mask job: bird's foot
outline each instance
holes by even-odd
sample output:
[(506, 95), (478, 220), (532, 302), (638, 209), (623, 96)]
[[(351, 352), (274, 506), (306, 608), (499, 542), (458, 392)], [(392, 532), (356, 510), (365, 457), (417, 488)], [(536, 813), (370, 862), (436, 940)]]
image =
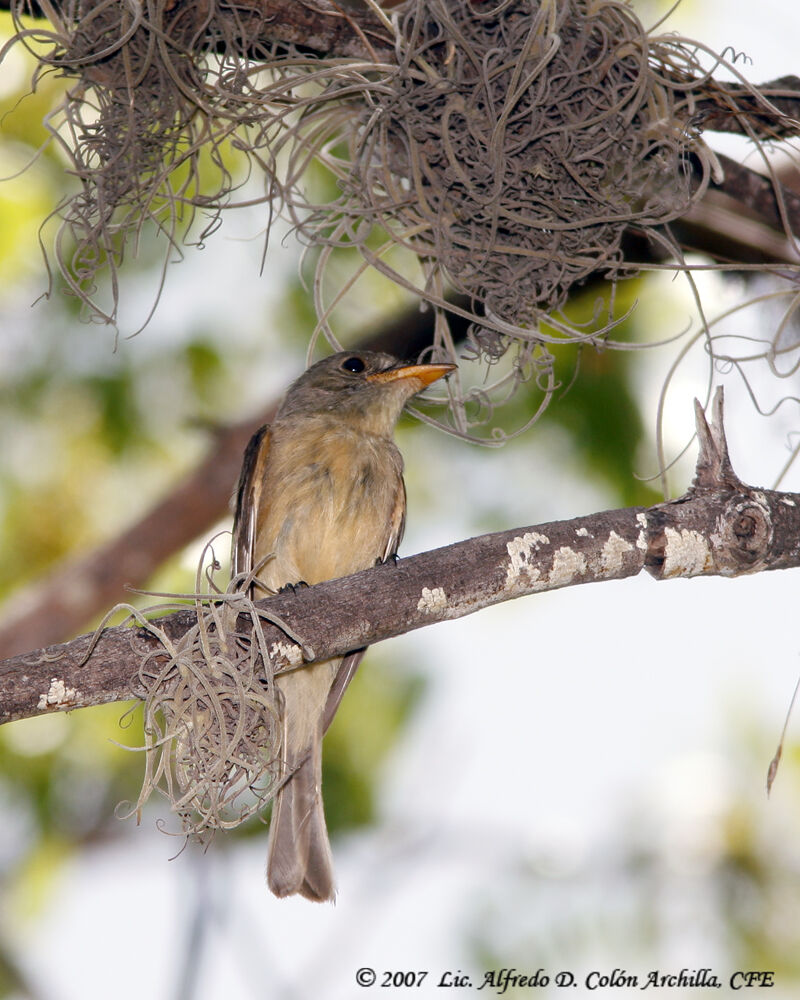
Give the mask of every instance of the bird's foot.
[(278, 588), (277, 593), (280, 594), (290, 592), (294, 594), (299, 590), (308, 588), (309, 584), (305, 581), (299, 581), (296, 583), (288, 583)]

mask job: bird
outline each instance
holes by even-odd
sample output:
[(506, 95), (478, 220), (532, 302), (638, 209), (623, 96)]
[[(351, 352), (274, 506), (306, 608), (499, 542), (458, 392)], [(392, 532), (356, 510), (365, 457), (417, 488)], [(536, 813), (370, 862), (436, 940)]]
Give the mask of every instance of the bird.
[[(255, 598), (289, 587), (308, 585), (354, 573), (395, 558), (404, 530), (406, 502), (402, 457), (393, 439), (394, 428), (407, 400), (456, 368), (453, 364), (405, 364), (388, 353), (365, 351), (335, 353), (311, 366), (289, 387), (272, 423), (256, 432), (247, 447), (236, 494), (232, 547), (232, 576), (252, 574), (251, 595)], [(363, 648), (346, 656), (275, 674), (281, 733), (279, 784), (273, 802), (267, 858), (267, 882), (272, 893), (281, 898), (297, 894), (318, 902), (335, 898), (335, 882), (322, 796), (322, 740), (364, 653)]]

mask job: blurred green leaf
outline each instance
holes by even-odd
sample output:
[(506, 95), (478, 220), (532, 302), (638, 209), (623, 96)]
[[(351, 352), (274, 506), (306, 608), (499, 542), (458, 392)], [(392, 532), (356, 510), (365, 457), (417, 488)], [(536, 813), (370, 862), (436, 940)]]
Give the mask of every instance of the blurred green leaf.
[(137, 441), (140, 433), (141, 417), (135, 402), (133, 379), (133, 373), (128, 369), (122, 369), (110, 375), (98, 375), (89, 377), (85, 382), (98, 406), (103, 440), (113, 455), (118, 455)]

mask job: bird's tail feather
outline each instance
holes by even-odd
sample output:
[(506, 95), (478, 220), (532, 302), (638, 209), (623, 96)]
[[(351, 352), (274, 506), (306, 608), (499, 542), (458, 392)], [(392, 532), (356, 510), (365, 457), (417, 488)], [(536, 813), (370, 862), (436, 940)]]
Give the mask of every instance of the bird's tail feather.
[(291, 760), (287, 762), (291, 776), (277, 793), (273, 806), (268, 852), (267, 877), (269, 888), (276, 896), (283, 897), (298, 893), (311, 900), (322, 901), (332, 900), (335, 894), (332, 859), (325, 820), (321, 789), (321, 740), (317, 739), (307, 752), (299, 757), (295, 767)]

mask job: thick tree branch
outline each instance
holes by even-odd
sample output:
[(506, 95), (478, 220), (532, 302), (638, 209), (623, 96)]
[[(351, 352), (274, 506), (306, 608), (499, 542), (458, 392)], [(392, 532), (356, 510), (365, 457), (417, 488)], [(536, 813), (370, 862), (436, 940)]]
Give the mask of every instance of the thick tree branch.
[[(797, 265), (800, 261), (800, 196), (783, 184), (778, 176), (765, 176), (722, 154), (716, 154), (724, 174), (719, 183), (711, 183), (701, 199), (693, 202), (688, 211), (672, 225), (682, 247), (708, 254), (716, 260), (733, 267), (739, 264), (765, 263), (774, 265), (781, 262)], [(701, 179), (699, 167), (695, 178), (699, 185)]]
[[(755, 133), (766, 139), (776, 139), (798, 134), (798, 123), (800, 119), (800, 77), (788, 75), (752, 88), (739, 83), (706, 81), (695, 105), (700, 115), (701, 126), (704, 130), (751, 135)], [(766, 106), (761, 98), (766, 98), (774, 110)]]
[[(696, 480), (684, 498), (647, 509), (632, 508), (485, 535), (336, 580), (259, 602), (303, 640), (303, 649), (278, 627), (265, 627), (267, 643), (277, 669), (338, 655), (430, 624), (466, 615), (512, 598), (578, 584), (634, 576), (644, 568), (656, 579), (710, 575), (734, 576), (758, 571), (800, 566), (800, 495), (752, 488), (740, 482), (730, 466), (722, 423), (722, 390), (717, 391), (714, 423), (709, 427), (698, 404), (697, 413), (700, 448)], [(142, 655), (159, 650), (158, 642), (145, 630), (117, 627), (104, 630), (85, 665), (91, 635), (0, 662), (0, 722), (48, 712), (127, 698), (137, 695), (136, 671)], [(188, 610), (158, 621), (173, 639), (186, 632), (196, 620)], [(236, 629), (246, 629), (249, 623), (241, 617)]]
[(742, 208), (759, 217), (767, 224), (779, 231), (800, 233), (800, 196), (783, 185), (775, 178), (768, 177), (758, 173), (722, 154), (717, 155), (724, 172), (724, 181), (719, 185), (715, 186), (714, 190), (719, 190), (733, 199)]

